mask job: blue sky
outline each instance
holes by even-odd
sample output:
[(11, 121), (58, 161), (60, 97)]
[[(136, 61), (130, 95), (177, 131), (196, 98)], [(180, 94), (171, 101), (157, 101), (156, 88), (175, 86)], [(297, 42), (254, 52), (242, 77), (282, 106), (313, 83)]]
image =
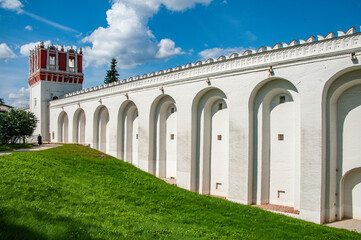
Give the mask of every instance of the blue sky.
[(5, 99), (5, 103), (18, 107), (27, 105), (28, 97), (28, 51), (40, 40), (53, 44), (84, 48), (84, 88), (102, 84), (111, 58), (115, 57), (118, 61), (118, 69), (121, 79), (174, 67), (188, 63), (237, 52), (252, 48), (257, 49), (262, 46), (273, 46), (279, 42), (288, 43), (295, 39), (306, 39), (310, 36), (322, 35), (339, 30), (345, 31), (354, 25), (360, 32), (361, 16), (361, 1), (354, 0), (334, 1), (274, 1), (270, 2), (264, 1), (208, 0), (145, 0), (79, 1), (62, 0), (42, 1), (32, 0), (0, 0), (0, 97)]

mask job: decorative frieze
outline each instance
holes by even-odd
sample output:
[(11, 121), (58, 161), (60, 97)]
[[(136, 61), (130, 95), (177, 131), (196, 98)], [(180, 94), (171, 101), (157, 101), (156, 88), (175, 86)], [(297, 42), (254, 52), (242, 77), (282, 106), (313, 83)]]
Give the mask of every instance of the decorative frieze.
[(195, 63), (188, 63), (184, 66), (180, 66), (166, 70), (162, 70), (141, 76), (132, 77), (109, 84), (102, 85), (67, 94), (63, 99), (56, 100), (55, 105), (62, 104), (73, 100), (76, 95), (76, 100), (86, 99), (91, 97), (105, 95), (109, 93), (128, 91), (132, 89), (148, 87), (159, 84), (166, 84), (171, 82), (187, 80), (193, 78), (199, 78), (205, 76), (230, 72), (246, 70), (250, 68), (270, 66), (283, 62), (291, 60), (296, 60), (311, 57), (322, 57), (322, 55), (348, 50), (361, 49), (361, 32), (355, 33), (356, 29), (352, 27), (345, 32), (338, 31), (338, 37), (332, 32), (328, 34), (324, 37), (317, 35), (318, 42), (313, 35), (306, 40), (293, 40), (288, 44), (284, 43), (282, 44), (278, 43), (271, 47), (261, 47), (257, 50), (247, 50), (243, 53), (234, 53), (229, 56), (223, 56), (205, 61), (198, 61)]

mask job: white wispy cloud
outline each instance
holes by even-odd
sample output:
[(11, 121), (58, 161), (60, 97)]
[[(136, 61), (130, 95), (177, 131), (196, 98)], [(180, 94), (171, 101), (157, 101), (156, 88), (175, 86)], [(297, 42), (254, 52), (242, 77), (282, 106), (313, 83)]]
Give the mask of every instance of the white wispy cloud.
[(37, 20), (45, 23), (59, 29), (67, 31), (76, 33), (80, 33), (80, 32), (76, 30), (71, 28), (58, 23), (54, 22), (42, 17), (26, 11), (22, 10), (21, 10), (18, 12), (29, 16)]
[(9, 100), (10, 98), (10, 102), (9, 104), (14, 107), (23, 107), (29, 105), (29, 92), (30, 92), (29, 88), (25, 88), (23, 87), (18, 90), (18, 91), (14, 93), (10, 93), (8, 96)]
[(150, 60), (169, 58), (175, 55), (184, 53), (180, 47), (177, 47), (173, 40), (169, 39), (161, 39), (159, 42), (148, 26), (148, 19), (159, 11), (161, 5), (172, 11), (182, 11), (193, 7), (197, 4), (209, 4), (212, 0), (117, 0), (113, 0), (111, 9), (107, 10), (107, 27), (100, 27), (82, 40), (85, 43), (91, 43), (92, 46), (84, 48), (84, 58), (86, 66), (91, 65), (100, 66), (109, 63), (110, 59), (114, 57), (117, 59), (119, 68), (130, 68), (144, 63)]
[[(80, 34), (80, 32), (74, 29), (63, 25), (52, 21), (45, 18), (29, 12), (24, 10), (23, 7), (25, 6), (18, 0), (0, 0), (0, 7), (9, 10), (17, 11), (18, 14), (24, 14), (30, 17), (47, 24), (59, 29)], [(31, 26), (28, 27), (30, 27), (29, 29), (25, 28), (28, 30), (32, 31)]]
[(230, 55), (233, 53), (239, 53), (245, 51), (246, 49), (242, 47), (237, 47), (233, 48), (213, 48), (204, 50), (199, 53), (199, 56), (204, 60), (206, 60), (210, 58), (217, 58), (223, 55)]
[(25, 27), (26, 30), (31, 31), (33, 30), (32, 26), (28, 25)]
[(23, 7), (22, 3), (20, 1), (16, 0), (0, 0), (0, 6), (5, 9), (18, 11), (19, 10)]
[(10, 49), (6, 43), (1, 43), (0, 46), (0, 60), (3, 60), (7, 61), (9, 59), (15, 58), (16, 56), (12, 50)]
[(186, 9), (194, 7), (197, 3), (203, 4), (204, 5), (208, 5), (213, 0), (161, 0), (157, 1), (154, 1), (164, 5), (169, 9), (175, 11), (182, 11)]

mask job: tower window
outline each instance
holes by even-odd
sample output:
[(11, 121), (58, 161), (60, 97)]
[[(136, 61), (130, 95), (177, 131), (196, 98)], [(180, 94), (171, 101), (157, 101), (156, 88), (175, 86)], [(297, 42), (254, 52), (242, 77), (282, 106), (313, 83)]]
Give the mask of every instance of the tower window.
[(221, 104), (220, 102), (218, 105), (218, 110), (222, 110), (223, 106), (222, 102)]
[(69, 71), (74, 72), (75, 72), (75, 60), (73, 59), (69, 59)]
[(280, 105), (281, 103), (285, 103), (286, 101), (286, 97), (285, 96), (281, 96), (280, 95), (279, 100)]
[(50, 65), (55, 65), (55, 56), (50, 56), (50, 63), (49, 61)]
[(175, 109), (173, 108), (171, 108), (171, 113), (174, 113), (175, 111)]
[(174, 134), (170, 134), (170, 139), (173, 140), (174, 140)]
[(74, 59), (69, 59), (69, 67), (74, 67), (75, 65)]
[(217, 135), (217, 140), (220, 140), (218, 141), (222, 140), (222, 135)]
[(279, 141), (283, 141), (284, 139), (284, 134), (278, 134), (278, 139)]

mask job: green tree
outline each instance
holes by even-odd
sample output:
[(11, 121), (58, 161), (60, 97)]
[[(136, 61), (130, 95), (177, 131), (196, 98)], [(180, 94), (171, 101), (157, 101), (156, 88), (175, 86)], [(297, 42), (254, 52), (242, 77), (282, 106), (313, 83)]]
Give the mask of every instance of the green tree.
[(8, 128), (8, 120), (7, 122), (8, 117), (6, 112), (1, 114), (0, 115), (0, 140), (2, 144), (8, 143), (9, 141), (8, 136), (7, 138)]
[(20, 138), (30, 136), (32, 135), (35, 129), (36, 125), (38, 121), (33, 113), (22, 110), (16, 109), (11, 109), (5, 113), (0, 115), (0, 138), (2, 143), (5, 144), (9, 143), (13, 144), (17, 142)]
[(107, 70), (107, 72), (104, 82), (105, 84), (113, 82), (118, 81), (118, 77), (119, 75), (117, 69), (116, 71), (116, 66), (117, 62), (115, 58), (114, 57), (111, 61), (111, 69), (109, 70)]
[(3, 98), (0, 98), (0, 105), (6, 104), (5, 103)]

